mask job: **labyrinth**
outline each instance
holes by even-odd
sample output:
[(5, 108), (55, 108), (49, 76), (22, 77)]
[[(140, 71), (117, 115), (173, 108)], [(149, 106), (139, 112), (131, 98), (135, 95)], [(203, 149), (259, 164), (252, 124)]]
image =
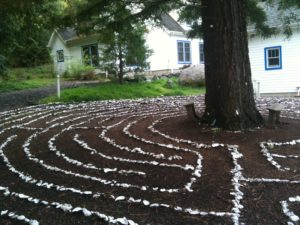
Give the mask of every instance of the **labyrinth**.
[(230, 224), (235, 225), (260, 224), (265, 225), (280, 224), (297, 225), (300, 221), (300, 98), (260, 98), (256, 104), (263, 115), (267, 116), (266, 108), (270, 104), (279, 102), (285, 106), (282, 114), (282, 124), (275, 128), (254, 129), (246, 132), (230, 132), (207, 128), (188, 120), (183, 105), (189, 102), (194, 102), (198, 113), (204, 112), (204, 96), (196, 97), (165, 97), (150, 99), (93, 102), (89, 103), (40, 105), (8, 111), (0, 112), (0, 224), (61, 225), (137, 224), (168, 225)]

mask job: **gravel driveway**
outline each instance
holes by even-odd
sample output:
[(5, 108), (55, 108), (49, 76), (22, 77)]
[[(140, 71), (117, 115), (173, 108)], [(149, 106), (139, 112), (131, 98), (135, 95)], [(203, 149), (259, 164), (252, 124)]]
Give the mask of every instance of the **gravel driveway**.
[[(5, 93), (0, 94), (0, 111), (3, 111), (12, 109), (20, 107), (28, 106), (38, 104), (38, 101), (41, 99), (54, 94), (56, 93), (56, 85), (50, 85), (52, 86), (48, 86), (39, 88), (24, 90)], [(97, 81), (89, 81), (81, 82), (77, 81), (75, 82), (63, 82), (61, 85), (61, 89), (72, 88), (85, 85), (91, 86), (100, 83)]]

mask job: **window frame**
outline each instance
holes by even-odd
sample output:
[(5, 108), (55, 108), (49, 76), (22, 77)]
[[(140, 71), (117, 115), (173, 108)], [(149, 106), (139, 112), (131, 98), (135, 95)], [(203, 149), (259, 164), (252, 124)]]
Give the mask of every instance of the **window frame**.
[[(90, 44), (81, 46), (82, 58), (83, 65), (84, 64), (90, 66), (96, 67), (99, 66), (99, 47), (97, 43), (92, 43), (94, 44)], [(92, 56), (92, 52), (91, 48), (94, 47), (96, 47), (97, 53), (97, 64), (95, 65), (94, 66)], [(87, 64), (84, 58), (84, 48), (88, 48), (88, 53), (89, 59)]]
[[(273, 47), (268, 47), (264, 48), (265, 64), (265, 70), (278, 70), (282, 69), (282, 46), (271, 46)], [(269, 63), (269, 59), (272, 58), (279, 58), (279, 64), (275, 66), (270, 66)], [(279, 52), (278, 57), (269, 57), (269, 51), (271, 50), (278, 50)]]
[(59, 63), (60, 62), (64, 62), (64, 50), (62, 49), (60, 49), (56, 51), (57, 62)]
[[(199, 60), (200, 64), (205, 64), (205, 59), (204, 48), (204, 44), (205, 43), (201, 42), (199, 44)], [(203, 55), (203, 59), (201, 61), (201, 55)], [(201, 46), (203, 46), (202, 48), (202, 52), (201, 50)]]
[[(177, 40), (177, 58), (178, 64), (192, 64), (192, 54), (191, 41), (183, 40)], [(182, 43), (183, 45), (183, 53), (182, 51), (183, 57), (183, 61), (180, 61), (179, 56), (179, 43)], [(186, 60), (186, 54), (185, 45), (188, 44), (189, 44), (189, 61)]]

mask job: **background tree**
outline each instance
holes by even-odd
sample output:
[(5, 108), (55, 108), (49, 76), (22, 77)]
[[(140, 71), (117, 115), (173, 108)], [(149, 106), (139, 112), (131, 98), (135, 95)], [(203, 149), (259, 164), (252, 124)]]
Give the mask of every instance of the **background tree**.
[(48, 50), (46, 46), (53, 28), (56, 27), (63, 15), (62, 12), (65, 2), (57, 0), (23, 1), (18, 0), (13, 3), (10, 1), (2, 1), (0, 4), (0, 44), (1, 54), (5, 56), (9, 65), (14, 67), (23, 66), (32, 66), (42, 64), (49, 61), (50, 58)]
[[(190, 35), (194, 37), (203, 35), (204, 43), (205, 61), (206, 95), (205, 99), (206, 109), (203, 118), (204, 121), (210, 124), (232, 130), (236, 130), (260, 126), (263, 124), (263, 119), (256, 108), (253, 93), (248, 46), (247, 25), (254, 24), (257, 34), (268, 37), (281, 31), (277, 28), (269, 27), (267, 23), (267, 16), (262, 5), (256, 0), (240, 0), (232, 1), (202, 0), (201, 2), (187, 1), (182, 10), (181, 18), (192, 23), (192, 30)], [(290, 23), (297, 20), (289, 15), (283, 13), (282, 21), (283, 27), (282, 31), (287, 34), (291, 34)], [(274, 4), (272, 9), (283, 10), (294, 5), (295, 1), (268, 1), (268, 4)], [(201, 22), (198, 18), (202, 18)]]
[[(147, 30), (143, 23), (135, 17), (131, 16), (135, 9), (130, 7), (126, 1), (104, 1), (100, 4), (96, 1), (78, 1), (76, 2), (70, 3), (70, 10), (74, 12), (70, 14), (75, 16), (77, 32), (88, 33), (93, 33), (98, 32), (100, 36), (99, 41), (102, 47), (101, 48), (100, 63), (104, 69), (117, 74), (120, 83), (122, 83), (125, 70), (127, 66), (133, 66), (143, 69), (148, 67), (147, 59), (150, 55), (151, 52), (146, 45), (145, 35)], [(80, 11), (77, 9), (81, 9), (85, 9)]]
[[(129, 22), (134, 18), (154, 18), (162, 12), (174, 8), (181, 10), (181, 18), (192, 22), (192, 30), (190, 34), (195, 36), (203, 34), (206, 64), (205, 68), (206, 84), (207, 91), (205, 100), (206, 108), (203, 119), (210, 124), (232, 130), (237, 130), (250, 128), (263, 125), (263, 119), (256, 108), (253, 96), (253, 90), (248, 49), (247, 25), (253, 22), (257, 30), (266, 37), (278, 32), (278, 29), (268, 27), (266, 23), (267, 17), (263, 7), (260, 7), (259, 3), (264, 2), (276, 4), (278, 10), (283, 11), (290, 7), (299, 6), (300, 4), (298, 0), (235, 0), (228, 1), (212, 0), (203, 0), (199, 1), (189, 0), (157, 1), (159, 0), (138, 0), (132, 1), (122, 0), (114, 7), (109, 7), (110, 1), (104, 0), (91, 0), (88, 7), (81, 12), (85, 14), (94, 10), (100, 10), (100, 15), (108, 9), (112, 15), (117, 13), (119, 9), (126, 7), (136, 7), (137, 12), (108, 24), (125, 24)], [(292, 33), (289, 24), (294, 20), (291, 15), (287, 15), (283, 21), (284, 33)]]
[(149, 64), (148, 64), (147, 60), (152, 51), (146, 46), (145, 33), (146, 29), (143, 25), (137, 24), (133, 25), (131, 24), (127, 24), (117, 31), (111, 30), (107, 30), (102, 31), (99, 41), (102, 46), (101, 51), (100, 62), (103, 68), (108, 71), (114, 73), (118, 75), (119, 82), (122, 83), (123, 81), (124, 72), (125, 68), (129, 66), (134, 67), (141, 69), (147, 68)]

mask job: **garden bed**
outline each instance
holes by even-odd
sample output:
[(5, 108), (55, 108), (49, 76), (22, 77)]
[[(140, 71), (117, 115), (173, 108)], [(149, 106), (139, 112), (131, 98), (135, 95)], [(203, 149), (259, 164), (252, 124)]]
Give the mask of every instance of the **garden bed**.
[(188, 120), (183, 105), (187, 102), (194, 102), (198, 113), (203, 111), (203, 97), (168, 97), (152, 99), (95, 102), (80, 104), (35, 106), (0, 113), (0, 224), (7, 224), (154, 224), (170, 225), (179, 224), (267, 224), (299, 224), (300, 186), (300, 148), (300, 124), (299, 99), (260, 99), (258, 105), (262, 113), (266, 114), (266, 104), (273, 102), (280, 102), (286, 106), (282, 113), (284, 122), (275, 129), (256, 129), (242, 133), (208, 129)]

